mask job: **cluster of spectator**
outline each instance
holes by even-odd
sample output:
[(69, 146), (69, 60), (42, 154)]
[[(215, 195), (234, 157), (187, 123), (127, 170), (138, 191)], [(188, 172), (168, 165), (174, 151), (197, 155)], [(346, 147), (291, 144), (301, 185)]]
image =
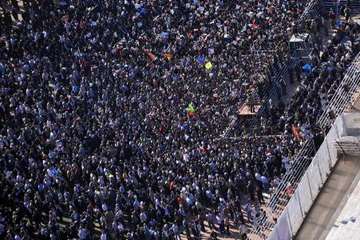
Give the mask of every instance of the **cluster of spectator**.
[[(307, 136), (311, 131), (305, 130), (315, 126), (316, 121), (326, 110), (331, 99), (334, 95), (342, 80), (345, 72), (360, 49), (359, 24), (352, 22), (345, 22), (335, 28), (338, 30), (330, 36), (324, 36), (325, 40), (314, 47), (307, 64), (302, 63), (298, 65), (290, 71), (290, 81), (294, 82), (299, 84), (286, 107), (281, 103), (275, 106), (270, 105), (266, 117), (264, 117), (263, 132), (269, 134), (273, 134), (285, 130), (284, 134), (292, 132), (292, 126), (295, 124), (302, 127), (301, 131), (303, 136)], [(321, 29), (316, 28), (315, 32), (320, 32)], [(305, 71), (306, 64), (310, 69)], [(271, 129), (266, 126), (274, 126)], [(345, 84), (343, 87), (348, 88)]]
[[(0, 52), (0, 238), (13, 239), (91, 239), (98, 235), (102, 239), (180, 239), (181, 234), (196, 239), (209, 228), (228, 235), (233, 227), (246, 234), (245, 224), (256, 225), (257, 219), (266, 213), (260, 207), (264, 202), (263, 193), (277, 186), (281, 177), (291, 166), (291, 158), (304, 140), (321, 134), (314, 124), (341, 80), (345, 69), (358, 51), (358, 25), (348, 23), (343, 25), (324, 49), (316, 47), (311, 60), (313, 68), (309, 73), (296, 68), (290, 77), (301, 84), (287, 107), (282, 104), (270, 105), (259, 127), (265, 137), (247, 136), (239, 142), (218, 138), (229, 123), (229, 117), (237, 112), (237, 107), (251, 92), (262, 98), (270, 84), (271, 66), (277, 66), (277, 55), (264, 56), (251, 53), (255, 49), (273, 49), (285, 44), (294, 22), (303, 10), (305, 1), (258, 1), (140, 1), (85, 0), (79, 1), (23, 1), (21, 20), (10, 11), (19, 12), (16, 1), (9, 1), (12, 5), (1, 5)], [(215, 232), (209, 237), (217, 238)]]

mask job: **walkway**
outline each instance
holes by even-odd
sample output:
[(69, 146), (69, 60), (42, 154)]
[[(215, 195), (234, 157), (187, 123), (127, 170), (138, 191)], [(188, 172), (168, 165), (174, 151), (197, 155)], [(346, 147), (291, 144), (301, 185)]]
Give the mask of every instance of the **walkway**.
[[(340, 222), (348, 216), (353, 217), (345, 214), (351, 213), (352, 209), (357, 209), (360, 217), (360, 181), (360, 157), (346, 157), (338, 162), (329, 178), (310, 211), (310, 212), (295, 238), (297, 240), (333, 240), (343, 239), (341, 240), (360, 239), (352, 237), (344, 238), (348, 235), (337, 235), (344, 233), (344, 224)], [(357, 236), (360, 236), (360, 228), (357, 226)], [(356, 224), (360, 225), (360, 218)], [(354, 198), (356, 200), (349, 201)]]

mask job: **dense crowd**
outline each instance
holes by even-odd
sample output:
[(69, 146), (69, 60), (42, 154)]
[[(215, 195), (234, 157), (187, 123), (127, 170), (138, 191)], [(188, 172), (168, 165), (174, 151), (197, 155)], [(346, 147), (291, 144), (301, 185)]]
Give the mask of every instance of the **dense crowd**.
[[(334, 95), (342, 80), (345, 72), (360, 49), (359, 24), (347, 22), (337, 26), (337, 32), (330, 36), (324, 37), (328, 41), (315, 45), (314, 49), (307, 64), (301, 63), (290, 71), (290, 81), (300, 83), (286, 108), (282, 103), (276, 106), (270, 106), (268, 114), (266, 118), (267, 123), (263, 126), (273, 126), (273, 128), (264, 128), (265, 132), (269, 134), (280, 131), (285, 128), (286, 133), (290, 133), (294, 124), (302, 126), (301, 132), (306, 136), (308, 131), (305, 130), (314, 126), (317, 120), (326, 110), (331, 99)], [(314, 32), (320, 32), (322, 28), (315, 27)], [(304, 69), (305, 64), (312, 68), (309, 71)]]
[[(17, 7), (3, 7), (0, 32), (0, 238), (13, 239), (92, 239), (96, 234), (102, 239), (179, 239), (181, 233), (190, 238), (197, 238), (210, 228), (227, 235), (234, 226), (246, 234), (245, 224), (256, 225), (258, 217), (266, 213), (259, 207), (264, 203), (263, 192), (269, 191), (279, 183), (281, 177), (291, 166), (291, 158), (305, 139), (322, 138), (322, 133), (314, 124), (339, 84), (345, 70), (359, 49), (358, 40), (358, 26), (352, 23), (342, 25), (328, 44), (315, 46), (311, 61), (313, 68), (310, 72), (303, 72), (301, 68), (294, 68), (290, 79), (301, 84), (287, 107), (283, 104), (270, 104), (259, 128), (264, 137), (246, 136), (240, 142), (218, 138), (229, 123), (230, 116), (237, 113), (239, 104), (249, 98), (263, 98), (271, 84), (270, 77), (277, 67), (278, 53), (263, 56), (252, 53), (254, 49), (277, 50), (283, 51), (296, 19), (302, 12), (305, 1), (278, 0), (236, 1), (110, 1), (85, 0), (81, 1), (58, 1), (58, 5), (50, 1), (23, 1), (22, 22), (11, 15), (11, 11), (18, 11)], [(326, 29), (325, 23), (320, 18), (308, 28)]]

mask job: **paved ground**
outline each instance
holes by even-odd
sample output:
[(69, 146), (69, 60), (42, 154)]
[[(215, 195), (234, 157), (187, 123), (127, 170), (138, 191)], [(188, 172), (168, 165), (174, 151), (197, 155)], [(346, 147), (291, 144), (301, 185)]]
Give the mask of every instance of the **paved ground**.
[(326, 240), (336, 240), (340, 239), (345, 240), (359, 239), (360, 237), (360, 184), (357, 185), (347, 201), (345, 205), (332, 228), (326, 238)]
[[(295, 239), (298, 240), (340, 240), (360, 239), (360, 227), (357, 228), (358, 234), (356, 238), (347, 238), (339, 237), (342, 235), (334, 235), (335, 237), (328, 236), (329, 232), (337, 232), (333, 229), (343, 228), (341, 221), (345, 219), (345, 214), (352, 211), (350, 207), (357, 208), (360, 218), (360, 181), (359, 183), (360, 175), (360, 157), (347, 157), (339, 161), (318, 197), (298, 233)], [(348, 208), (346, 213), (341, 213), (341, 211), (346, 209), (349, 197), (354, 198), (358, 200), (353, 200)], [(357, 225), (360, 225), (360, 219), (358, 219)], [(354, 192), (355, 186), (357, 190)]]

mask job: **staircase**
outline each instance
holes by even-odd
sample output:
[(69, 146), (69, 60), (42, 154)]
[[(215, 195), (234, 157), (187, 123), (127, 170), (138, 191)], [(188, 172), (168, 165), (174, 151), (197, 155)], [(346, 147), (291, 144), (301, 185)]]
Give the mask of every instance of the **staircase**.
[[(340, 12), (341, 7), (345, 6), (349, 1), (350, 5), (352, 17), (360, 14), (360, 0), (349, 0), (351, 1), (345, 0), (340, 0), (339, 9)], [(324, 0), (323, 2), (323, 6), (326, 10), (330, 11), (330, 9), (333, 9), (335, 12), (338, 0)]]

